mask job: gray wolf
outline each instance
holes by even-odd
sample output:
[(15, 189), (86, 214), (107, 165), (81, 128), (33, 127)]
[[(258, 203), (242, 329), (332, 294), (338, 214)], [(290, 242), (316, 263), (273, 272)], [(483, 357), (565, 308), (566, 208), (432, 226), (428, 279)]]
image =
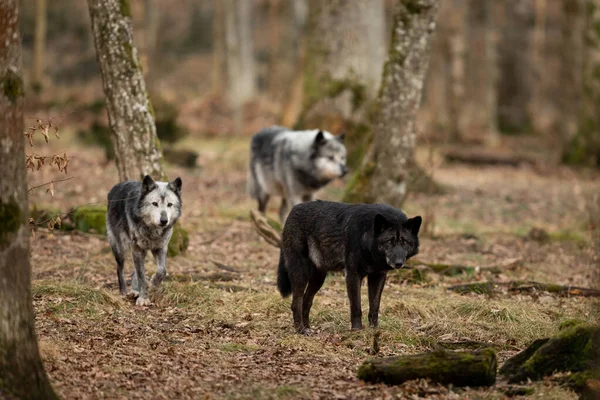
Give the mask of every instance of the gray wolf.
[(402, 268), (407, 260), (419, 252), (418, 234), (422, 220), (420, 215), (410, 219), (401, 211), (385, 204), (356, 205), (318, 200), (298, 205), (292, 209), (283, 230), (277, 282), (282, 297), (293, 296), (291, 306), (295, 328), (300, 334), (310, 328), (309, 315), (314, 296), (321, 287), (328, 272), (344, 270), (349, 302), (352, 329), (363, 329), (360, 290), (364, 276), (368, 278), (369, 311), (368, 316), (369, 324), (375, 328), (378, 324), (378, 318), (381, 296), (388, 271)]
[(117, 265), (117, 274), (120, 293), (127, 296), (127, 286), (124, 275), (124, 265), (126, 254), (131, 248), (135, 270), (132, 277), (132, 295), (137, 296), (136, 305), (149, 305), (145, 272), (145, 258), (148, 251), (152, 252), (157, 264), (157, 272), (151, 279), (151, 285), (160, 285), (166, 274), (166, 267), (167, 247), (173, 231), (173, 227), (181, 215), (182, 203), (181, 197), (182, 181), (179, 177), (170, 182), (159, 182), (146, 175), (142, 182), (136, 181), (128, 181), (117, 184), (110, 191), (108, 195), (108, 205), (106, 222), (107, 234)]
[(344, 144), (344, 134), (335, 136), (328, 132), (320, 130), (293, 131), (282, 127), (276, 126), (264, 129), (253, 136), (251, 144), (251, 157), (248, 178), (247, 190), (250, 196), (258, 201), (258, 210), (264, 213), (270, 198), (274, 196), (282, 197), (279, 215), (283, 224), (290, 208), (300, 203), (312, 200), (315, 192), (333, 180), (344, 176), (348, 171), (346, 164), (347, 153)]

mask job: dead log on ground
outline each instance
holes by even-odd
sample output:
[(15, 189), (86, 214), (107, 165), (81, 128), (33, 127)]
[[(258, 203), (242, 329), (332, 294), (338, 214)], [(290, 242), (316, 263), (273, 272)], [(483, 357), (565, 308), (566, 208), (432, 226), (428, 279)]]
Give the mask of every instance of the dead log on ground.
[(445, 159), (449, 162), (459, 162), (476, 165), (495, 165), (518, 166), (526, 164), (533, 165), (537, 165), (538, 161), (533, 158), (527, 156), (489, 150), (478, 148), (476, 149), (451, 149), (445, 152)]
[(462, 294), (471, 293), (482, 294), (486, 294), (490, 295), (504, 287), (511, 293), (524, 293), (545, 292), (555, 294), (562, 297), (600, 297), (600, 290), (595, 289), (564, 285), (541, 283), (533, 281), (512, 281), (508, 282), (479, 282), (456, 285), (448, 287), (449, 290)]
[(439, 350), (429, 353), (367, 360), (359, 367), (358, 377), (364, 381), (376, 383), (385, 383), (391, 385), (401, 384), (406, 381), (424, 378), (443, 384), (451, 384), (455, 386), (468, 386), (473, 387), (494, 385), (496, 378), (497, 358), (493, 349), (488, 348), (483, 350), (454, 352), (445, 350)]
[(253, 222), (258, 233), (271, 245), (276, 247), (280, 247), (281, 243), (281, 232), (282, 230), (280, 224), (273, 220), (269, 218), (265, 215), (256, 210), (250, 210), (250, 217)]

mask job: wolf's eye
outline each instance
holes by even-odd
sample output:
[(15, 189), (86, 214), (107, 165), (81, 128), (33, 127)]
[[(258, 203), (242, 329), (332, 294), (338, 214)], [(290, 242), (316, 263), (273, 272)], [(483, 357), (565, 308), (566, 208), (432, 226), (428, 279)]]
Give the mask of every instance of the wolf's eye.
[(394, 245), (395, 241), (395, 239), (389, 239), (388, 242), (389, 245)]
[(331, 161), (335, 161), (335, 160), (334, 156), (330, 156), (327, 158)]
[(168, 207), (172, 207), (173, 204), (172, 203), (168, 203), (167, 206)]
[(153, 202), (152, 205), (155, 205), (153, 206), (158, 207), (158, 203), (157, 202)]
[(405, 238), (401, 238), (400, 240), (401, 244), (405, 245), (409, 243), (407, 241)]

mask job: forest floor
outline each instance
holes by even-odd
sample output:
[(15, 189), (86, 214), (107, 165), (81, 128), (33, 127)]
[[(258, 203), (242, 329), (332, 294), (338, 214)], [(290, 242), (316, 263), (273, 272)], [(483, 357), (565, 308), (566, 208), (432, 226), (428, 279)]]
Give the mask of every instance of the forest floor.
[[(58, 394), (64, 399), (117, 398), (169, 399), (188, 398), (270, 399), (275, 398), (379, 399), (398, 398), (503, 398), (502, 385), (484, 389), (445, 388), (422, 381), (395, 387), (362, 383), (355, 377), (358, 366), (372, 354), (374, 330), (350, 331), (349, 308), (342, 275), (330, 275), (315, 300), (312, 316), (313, 334), (305, 336), (294, 334), (289, 299), (282, 299), (275, 286), (278, 251), (259, 237), (249, 219), (249, 211), (256, 206), (245, 194), (249, 139), (187, 139), (178, 146), (198, 150), (200, 167), (191, 171), (168, 166), (169, 177), (183, 177), (183, 215), (180, 222), (191, 234), (187, 254), (168, 259), (169, 279), (150, 295), (154, 305), (142, 309), (118, 295), (114, 260), (104, 235), (38, 229), (32, 244), (32, 286), (38, 339), (47, 372)], [(517, 279), (570, 285), (591, 286), (594, 251), (589, 235), (586, 193), (600, 190), (598, 175), (562, 168), (502, 167), (476, 167), (436, 162), (433, 176), (447, 188), (442, 195), (413, 194), (404, 207), (409, 216), (421, 214), (426, 220), (418, 258), (421, 262), (459, 264), (480, 268), (451, 276), (430, 273), (418, 280), (411, 270), (391, 273), (382, 298), (378, 356), (419, 353), (443, 346), (456, 348), (478, 345), (495, 347), (501, 363), (536, 339), (556, 333), (561, 321), (572, 318), (591, 320), (593, 300), (579, 297), (566, 298), (542, 293), (527, 294), (461, 295), (447, 291), (448, 285), (483, 280), (507, 281)], [(93, 202), (104, 203), (108, 191), (118, 180), (115, 164), (104, 162), (102, 150), (81, 146), (67, 131), (63, 139), (33, 149), (38, 153), (66, 152), (71, 158), (69, 173), (76, 178), (56, 185), (54, 198), (41, 187), (30, 194), (30, 204), (63, 210)], [(575, 394), (548, 381), (532, 383), (535, 398), (554, 399), (576, 398)], [(30, 185), (40, 184), (61, 176), (47, 168), (30, 174)], [(337, 182), (320, 194), (320, 198), (339, 199), (345, 182)], [(546, 241), (530, 233), (534, 227), (547, 233)], [(156, 268), (150, 257), (147, 266), (150, 275)], [(277, 207), (273, 202), (269, 213), (275, 218)], [(363, 287), (363, 308), (366, 316), (366, 291)], [(485, 267), (498, 267), (494, 274)]]

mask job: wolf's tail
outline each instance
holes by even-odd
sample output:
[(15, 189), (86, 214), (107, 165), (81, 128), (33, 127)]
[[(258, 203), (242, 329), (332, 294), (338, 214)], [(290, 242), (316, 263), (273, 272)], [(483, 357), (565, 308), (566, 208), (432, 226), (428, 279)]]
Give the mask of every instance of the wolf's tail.
[(250, 164), (250, 168), (247, 175), (246, 190), (248, 195), (252, 198), (256, 199), (258, 196), (258, 189), (257, 184), (258, 186), (252, 164), (251, 166)]
[(283, 250), (280, 253), (280, 258), (278, 267), (277, 286), (281, 296), (285, 298), (289, 296), (292, 292), (292, 287), (287, 270), (285, 265), (285, 261), (283, 255)]

